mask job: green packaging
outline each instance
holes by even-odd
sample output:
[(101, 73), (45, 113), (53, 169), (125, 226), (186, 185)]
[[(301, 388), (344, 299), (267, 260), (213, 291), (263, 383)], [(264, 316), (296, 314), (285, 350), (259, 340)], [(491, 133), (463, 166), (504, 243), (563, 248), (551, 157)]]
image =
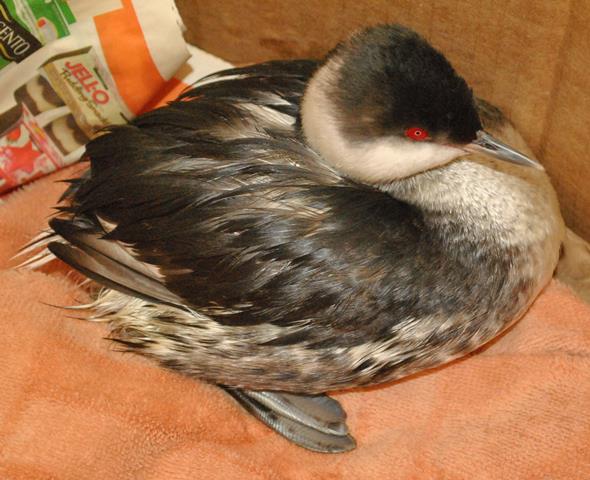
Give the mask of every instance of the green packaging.
[(69, 25), (77, 21), (65, 0), (0, 0), (0, 70), (14, 62), (19, 63), (46, 44), (70, 34)]

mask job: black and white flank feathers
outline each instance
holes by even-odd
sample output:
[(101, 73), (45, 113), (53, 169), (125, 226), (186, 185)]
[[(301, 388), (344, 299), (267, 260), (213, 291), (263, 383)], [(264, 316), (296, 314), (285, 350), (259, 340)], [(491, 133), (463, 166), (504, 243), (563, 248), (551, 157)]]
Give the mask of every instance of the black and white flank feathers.
[[(331, 453), (354, 448), (339, 404), (323, 394), (332, 390), (384, 382), (447, 362), (486, 343), (521, 315), (548, 280), (556, 263), (561, 227), (554, 196), (543, 172), (536, 172), (533, 184), (519, 173), (520, 166), (508, 171), (490, 160), (453, 158), (466, 154), (461, 146), (473, 141), (484, 122), (501, 129), (506, 124), (496, 110), (474, 100), (468, 87), (443, 57), (417, 35), (399, 26), (371, 29), (336, 48), (323, 63), (308, 61), (279, 61), (225, 71), (205, 78), (169, 105), (138, 117), (128, 125), (114, 127), (88, 144), (85, 159), (91, 164), (87, 174), (72, 183), (58, 216), (50, 221), (49, 252), (102, 286), (92, 306), (96, 317), (110, 321), (113, 339), (184, 374), (223, 386), (231, 395), (272, 428), (306, 448)], [(403, 136), (409, 127), (418, 127), (431, 134), (428, 142), (415, 142)], [(383, 164), (384, 157), (399, 163), (398, 170)]]

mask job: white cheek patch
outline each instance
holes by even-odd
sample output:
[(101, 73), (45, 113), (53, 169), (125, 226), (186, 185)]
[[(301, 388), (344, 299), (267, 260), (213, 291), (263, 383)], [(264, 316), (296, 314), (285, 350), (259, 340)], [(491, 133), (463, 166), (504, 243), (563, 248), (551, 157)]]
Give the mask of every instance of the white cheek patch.
[(427, 142), (414, 142), (396, 138), (388, 138), (360, 144), (348, 145), (343, 145), (341, 155), (338, 160), (337, 168), (356, 178), (371, 182), (379, 182), (393, 180), (410, 176), (445, 164), (457, 157), (468, 154), (459, 148)]
[(460, 156), (468, 154), (463, 149), (431, 142), (420, 142), (398, 137), (379, 138), (366, 142), (351, 142), (343, 136), (338, 125), (338, 118), (333, 112), (333, 105), (325, 92), (336, 75), (337, 65), (331, 65), (318, 71), (309, 84), (304, 96), (302, 107), (302, 124), (307, 141), (325, 160), (330, 166), (350, 178), (369, 183), (387, 183), (394, 180), (406, 177), (443, 165)]

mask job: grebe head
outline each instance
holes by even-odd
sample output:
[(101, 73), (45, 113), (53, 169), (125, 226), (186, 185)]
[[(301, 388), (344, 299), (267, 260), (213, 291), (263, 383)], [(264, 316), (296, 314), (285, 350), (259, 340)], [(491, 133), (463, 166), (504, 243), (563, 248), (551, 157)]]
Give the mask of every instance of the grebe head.
[(477, 150), (507, 161), (540, 168), (539, 164), (495, 139), (482, 129), (472, 92), (463, 78), (458, 75), (444, 56), (413, 31), (401, 26), (387, 25), (369, 28), (356, 34), (329, 53), (324, 62), (311, 79), (303, 97), (301, 118), (304, 134), (309, 144), (322, 155), (326, 162), (341, 173), (361, 182), (373, 184), (386, 183), (446, 164), (456, 158)]

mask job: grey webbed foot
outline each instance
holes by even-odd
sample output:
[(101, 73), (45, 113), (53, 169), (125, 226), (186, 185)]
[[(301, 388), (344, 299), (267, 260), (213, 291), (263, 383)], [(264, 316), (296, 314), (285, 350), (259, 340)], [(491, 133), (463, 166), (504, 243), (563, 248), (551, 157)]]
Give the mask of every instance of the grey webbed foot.
[(313, 451), (325, 453), (340, 453), (352, 450), (356, 445), (355, 441), (348, 433), (348, 428), (345, 422), (346, 414), (338, 402), (326, 395), (307, 396), (281, 392), (263, 391), (256, 391), (224, 387), (223, 388), (253, 415), (275, 431), (299, 446)]

